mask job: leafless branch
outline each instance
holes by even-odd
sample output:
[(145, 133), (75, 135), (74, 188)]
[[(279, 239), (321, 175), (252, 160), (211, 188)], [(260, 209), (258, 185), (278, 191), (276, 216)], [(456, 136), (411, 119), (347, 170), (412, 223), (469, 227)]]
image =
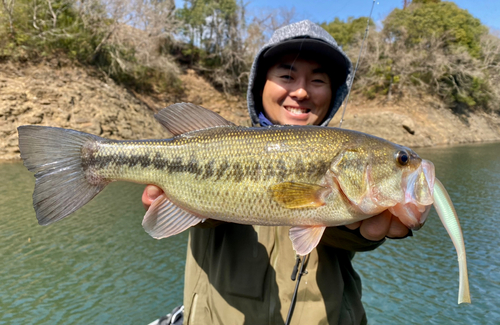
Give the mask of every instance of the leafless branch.
[(14, 36), (15, 33), (13, 23), (13, 15), (15, 0), (2, 0), (3, 5), (4, 9), (7, 14), (9, 20), (9, 24), (10, 32), (11, 36)]
[(34, 0), (33, 3), (33, 23), (32, 21), (33, 26), (36, 30), (40, 30), (36, 23), (37, 19), (37, 11), (38, 7), (37, 4), (37, 0)]
[(47, 0), (47, 2), (50, 12), (52, 16), (53, 26), (53, 28), (56, 28), (57, 24), (57, 16), (52, 7), (52, 2), (51, 0)]

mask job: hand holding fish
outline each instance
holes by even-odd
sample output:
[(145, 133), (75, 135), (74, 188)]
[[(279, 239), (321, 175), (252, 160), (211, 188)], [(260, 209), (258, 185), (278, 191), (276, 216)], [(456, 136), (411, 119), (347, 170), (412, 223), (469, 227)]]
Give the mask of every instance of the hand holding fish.
[(387, 210), (384, 211), (384, 212), (364, 220), (356, 222), (352, 224), (344, 225), (348, 228), (352, 230), (359, 228), (362, 236), (368, 240), (377, 241), (387, 237), (387, 238), (394, 239), (403, 238), (407, 237), (410, 231), (399, 219)]
[(160, 188), (154, 185), (147, 185), (145, 189), (144, 190), (142, 197), (142, 202), (145, 209), (146, 210), (148, 210), (156, 198), (163, 194), (163, 190)]

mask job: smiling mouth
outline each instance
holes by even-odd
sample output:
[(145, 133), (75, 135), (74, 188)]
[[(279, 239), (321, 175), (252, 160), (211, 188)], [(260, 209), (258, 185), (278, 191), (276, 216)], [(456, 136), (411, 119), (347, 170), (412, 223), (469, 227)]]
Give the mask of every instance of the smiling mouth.
[(284, 106), (285, 109), (290, 112), (296, 114), (306, 114), (310, 112), (311, 110), (307, 108), (300, 107)]

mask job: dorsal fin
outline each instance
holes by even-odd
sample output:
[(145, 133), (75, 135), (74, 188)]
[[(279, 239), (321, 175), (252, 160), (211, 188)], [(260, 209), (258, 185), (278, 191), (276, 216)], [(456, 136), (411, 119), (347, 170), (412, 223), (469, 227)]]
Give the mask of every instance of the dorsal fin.
[(169, 106), (163, 109), (154, 116), (167, 130), (175, 136), (188, 132), (217, 126), (221, 126), (234, 125), (234, 123), (228, 121), (219, 115), (203, 107), (189, 103), (178, 103)]

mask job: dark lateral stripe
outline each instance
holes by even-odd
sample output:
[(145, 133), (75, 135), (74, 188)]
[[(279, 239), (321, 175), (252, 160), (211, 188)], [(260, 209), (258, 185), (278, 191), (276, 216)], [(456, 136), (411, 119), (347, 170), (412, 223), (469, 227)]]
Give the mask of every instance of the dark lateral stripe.
[(254, 161), (243, 164), (239, 162), (231, 162), (228, 160), (216, 161), (213, 159), (203, 163), (192, 157), (188, 159), (184, 159), (180, 156), (169, 159), (164, 157), (158, 152), (153, 155), (129, 155), (121, 153), (110, 155), (95, 155), (95, 151), (83, 158), (83, 165), (84, 169), (91, 167), (98, 169), (118, 168), (122, 166), (148, 168), (152, 167), (155, 169), (164, 171), (168, 173), (187, 173), (195, 175), (195, 179), (200, 180), (213, 179), (214, 181), (225, 180), (231, 180), (235, 182), (240, 182), (247, 178), (256, 181), (272, 178), (277, 178), (279, 182), (288, 179), (291, 174), (296, 179), (302, 179), (306, 178), (312, 181), (321, 179), (325, 174), (331, 164), (326, 161), (321, 161), (313, 163), (305, 163), (300, 159), (296, 161), (291, 169), (287, 167), (285, 160), (279, 159), (263, 166), (260, 162)]

